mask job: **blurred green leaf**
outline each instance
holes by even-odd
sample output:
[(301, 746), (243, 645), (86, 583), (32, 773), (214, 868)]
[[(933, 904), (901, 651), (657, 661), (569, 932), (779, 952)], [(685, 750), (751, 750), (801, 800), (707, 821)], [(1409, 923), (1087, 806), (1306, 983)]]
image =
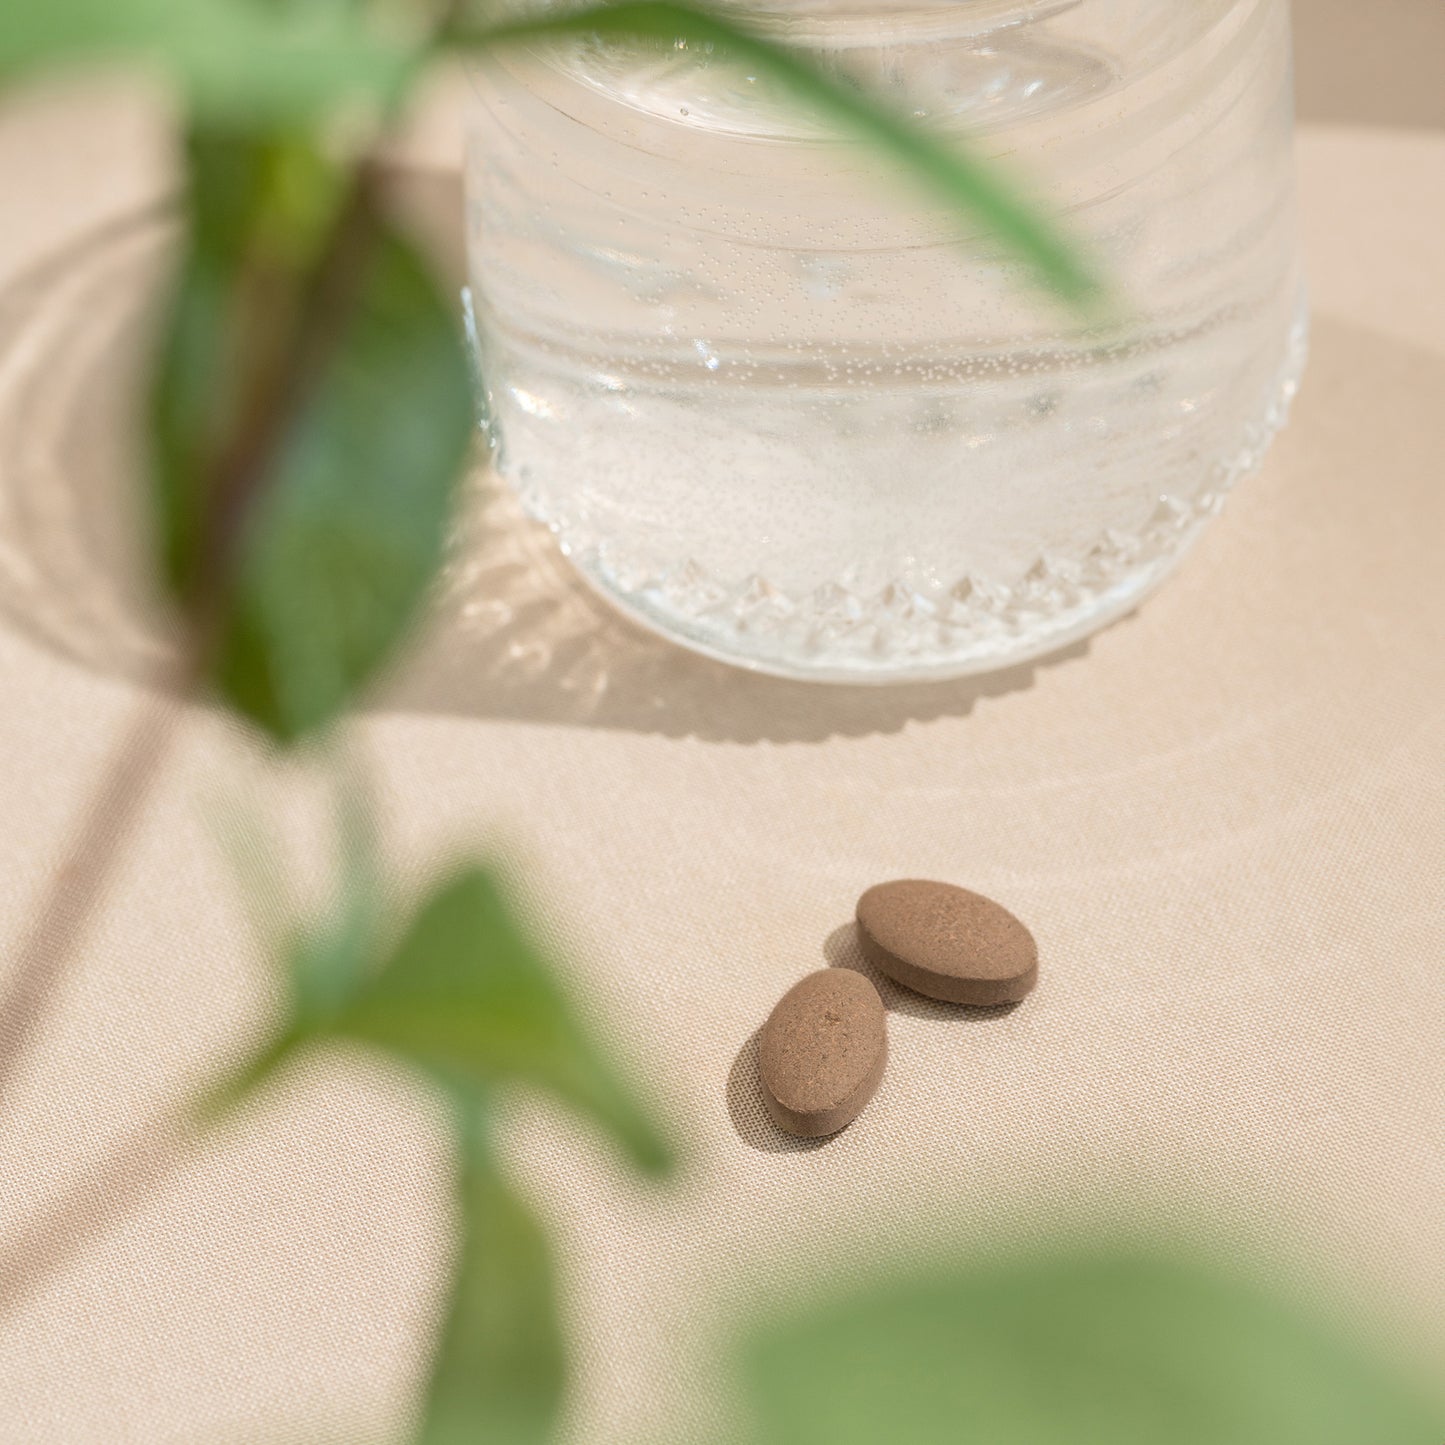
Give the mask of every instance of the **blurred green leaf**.
[[(161, 558), (166, 581), (185, 598), (194, 597), (206, 573), (205, 543), (218, 455), (240, 420), (247, 363), (254, 364), (261, 308), (243, 304), (242, 281), (252, 279), (244, 264), (254, 237), (263, 227), (269, 188), (265, 182), (273, 149), (284, 142), (269, 137), (196, 129), (187, 135), (189, 245), (173, 295), (152, 383), (151, 416), (152, 469)], [(291, 302), (300, 282), (291, 275), (285, 301)]]
[(279, 370), (292, 346), (293, 327), (305, 299), (305, 282), (346, 198), (347, 173), (303, 133), (196, 126), (186, 136), (188, 244), (160, 352), (153, 392), (152, 430), (163, 564), (168, 582), (187, 601), (204, 589), (212, 561), (207, 546), (220, 462), (248, 420), (245, 409), (259, 378)]
[(394, 105), (420, 61), (417, 53), (364, 27), (362, 7), (265, 5), (252, 0), (19, 0), (7, 6), (0, 27), (0, 84), (27, 73), (83, 63), (117, 61), (153, 70), (180, 88), (190, 114), (205, 120), (259, 125), (312, 119), (347, 103), (366, 102), (381, 111)]
[(519, 1082), (547, 1091), (595, 1122), (623, 1146), (640, 1169), (659, 1174), (670, 1165), (668, 1150), (648, 1116), (582, 1028), (546, 965), (516, 924), (488, 873), (469, 867), (439, 886), (424, 904), (388, 962), (330, 1025), (335, 1033), (380, 1046), (418, 1064), (458, 1090), (486, 1092), (492, 1085)]
[(386, 886), (381, 872), (372, 793), (362, 769), (326, 756), (331, 768), (337, 847), (337, 882), (333, 903), (319, 919), (304, 925), (294, 913), (287, 878), (287, 855), (275, 829), (266, 827), (255, 809), (234, 798), (225, 809), (222, 841), (231, 859), (258, 943), (279, 965), (290, 994), (285, 1014), (274, 1033), (248, 1057), (201, 1092), (192, 1108), (199, 1121), (209, 1124), (267, 1082), (297, 1051), (316, 1037), (374, 973), (381, 952)]
[(287, 1066), (308, 1039), (289, 1026), (267, 1038), (237, 1065), (200, 1087), (189, 1102), (189, 1112), (196, 1125), (203, 1129), (215, 1126), (227, 1114), (269, 1083), (276, 1074)]
[(752, 1339), (745, 1351), (745, 1373), (766, 1445), (1061, 1445), (1392, 1445), (1441, 1445), (1445, 1421), (1438, 1409), (1329, 1329), (1250, 1287), (1187, 1263), (1107, 1251), (1075, 1251), (883, 1286), (772, 1326)]
[[(380, 216), (369, 216), (364, 242), (344, 258), (316, 259), (347, 201), (343, 179), (306, 144), (265, 137), (207, 135), (193, 142), (193, 244), (181, 278), (163, 351), (153, 406), (158, 509), (166, 571), (183, 600), (192, 604), (215, 586), (217, 529), (234, 533), (215, 649), (215, 680), (228, 703), (278, 738), (289, 741), (329, 723), (375, 675), (412, 623), (440, 566), (454, 493), (476, 421), (468, 363), (452, 306), (413, 247)], [(328, 348), (310, 370), (298, 364), (297, 319), (345, 284), (349, 264), (353, 293), (312, 325), (308, 345)], [(222, 491), (226, 459), (258, 450), (261, 474), (242, 508)], [(279, 411), (284, 421), (270, 445), (253, 442)]]
[(889, 154), (939, 199), (980, 221), (1033, 269), (1047, 287), (1077, 307), (1096, 310), (1103, 302), (1103, 288), (1086, 261), (1082, 249), (1041, 206), (1024, 199), (998, 167), (971, 153), (955, 135), (944, 139), (824, 74), (805, 56), (719, 14), (665, 0), (622, 0), (575, 10), (553, 10), (486, 28), (458, 28), (451, 38), (457, 43), (483, 48), (569, 35), (595, 35), (608, 40), (670, 46), (679, 41), (709, 50), (716, 59), (729, 58), (776, 78), (800, 101), (811, 105), (841, 128)]
[(298, 1027), (312, 1030), (338, 1014), (366, 985), (380, 958), (387, 890), (380, 863), (373, 800), (363, 773), (355, 767), (340, 769), (333, 779), (337, 859), (337, 886), (334, 906), (319, 927), (294, 933), (287, 960), (295, 998), (295, 1015)]
[(266, 956), (274, 956), (283, 949), (294, 915), (294, 898), (281, 842), (276, 830), (251, 798), (237, 790), (220, 794), (208, 808), (208, 817), (217, 843), (235, 878), (237, 896), (254, 942)]
[(419, 1445), (546, 1445), (552, 1436), (560, 1405), (564, 1378), (563, 1346), (556, 1313), (554, 1277), (546, 1240), (536, 1220), (496, 1171), (490, 1152), (479, 1141), (463, 1140), (461, 1192), (462, 1241), (441, 1341), (434, 1360)]
[(396, 232), (384, 231), (376, 240), (364, 291), (315, 393), (290, 431), (283, 453), (246, 526), (232, 611), (218, 662), (220, 689), (234, 707), (285, 740), (323, 726), (354, 701), (411, 626), (440, 568), (456, 488), (475, 425), (475, 402), (454, 311), (414, 248)]

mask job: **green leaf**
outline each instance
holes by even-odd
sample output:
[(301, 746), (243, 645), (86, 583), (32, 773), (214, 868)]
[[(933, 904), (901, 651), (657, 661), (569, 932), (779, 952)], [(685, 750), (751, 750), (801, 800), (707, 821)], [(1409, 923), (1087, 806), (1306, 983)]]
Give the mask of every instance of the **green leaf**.
[(273, 831), (263, 828), (255, 814), (231, 804), (225, 841), (237, 872), (243, 898), (250, 903), (257, 940), (280, 965), (291, 993), (284, 1019), (254, 1053), (200, 1092), (192, 1112), (201, 1123), (211, 1123), (265, 1085), (302, 1049), (326, 1031), (327, 1024), (364, 985), (374, 971), (381, 952), (385, 888), (379, 863), (373, 798), (364, 772), (354, 764), (330, 758), (337, 847), (337, 880), (335, 902), (315, 922), (305, 926), (290, 914), (285, 852)]
[(216, 841), (234, 877), (237, 896), (254, 943), (267, 956), (280, 952), (289, 933), (295, 900), (281, 842), (276, 831), (252, 799), (237, 788), (218, 795), (206, 811)]
[(469, 867), (441, 885), (424, 904), (386, 965), (332, 1023), (333, 1032), (379, 1046), (415, 1063), (461, 1091), (487, 1092), (493, 1085), (518, 1082), (545, 1090), (599, 1125), (627, 1150), (637, 1167), (661, 1174), (670, 1164), (667, 1148), (641, 1106), (582, 1028), (546, 965), (516, 924), (488, 873)]
[(237, 792), (213, 808), (216, 836), (229, 862), (255, 943), (279, 965), (290, 994), (289, 1026), (305, 1031), (338, 1012), (372, 974), (380, 959), (384, 934), (383, 916), (388, 889), (381, 870), (374, 799), (366, 774), (355, 763), (323, 753), (319, 760), (328, 770), (334, 816), (336, 876), (331, 903), (316, 919), (303, 921), (296, 909), (290, 877), (291, 862), (283, 840), (251, 800)]
[(23, 74), (82, 63), (119, 61), (153, 70), (179, 88), (191, 115), (213, 122), (237, 122), (256, 125), (309, 120), (360, 100), (381, 111), (395, 105), (419, 62), (418, 53), (365, 27), (362, 7), (265, 5), (250, 0), (18, 0), (8, 6), (0, 30), (0, 84)]
[(1060, 1445), (1401, 1445), (1441, 1445), (1445, 1420), (1438, 1408), (1326, 1327), (1250, 1286), (1187, 1263), (1121, 1252), (1079, 1250), (887, 1285), (811, 1311), (755, 1335), (744, 1353), (746, 1375), (766, 1445)]
[[(476, 421), (470, 371), (452, 305), (413, 246), (380, 216), (368, 216), (364, 239), (344, 259), (327, 255), (324, 248), (348, 202), (344, 178), (306, 143), (280, 138), (207, 134), (193, 141), (192, 243), (174, 303), (153, 401), (156, 492), (166, 573), (183, 602), (199, 613), (220, 605), (214, 680), (229, 705), (285, 742), (323, 727), (348, 705), (383, 666), (415, 618), (441, 563), (454, 493)], [(265, 430), (267, 384), (271, 411), (283, 419), (271, 446), (260, 445), (261, 471), (241, 510), (217, 480), (226, 462)], [(220, 599), (206, 594), (217, 587), (216, 536), (229, 528), (234, 536)], [(329, 285), (339, 290), (351, 266), (352, 293), (317, 320)], [(310, 369), (292, 364), (320, 334), (327, 348)], [(310, 338), (298, 330), (310, 314)]]
[(464, 1148), (461, 1188), (462, 1243), (441, 1340), (434, 1360), (419, 1445), (543, 1445), (553, 1437), (564, 1381), (564, 1356), (555, 1303), (556, 1290), (547, 1242), (535, 1219), (497, 1173), (488, 1150), (476, 1143)]
[(308, 1038), (289, 1027), (269, 1036), (235, 1067), (223, 1072), (200, 1088), (190, 1102), (189, 1113), (195, 1124), (203, 1129), (213, 1127), (254, 1094), (268, 1086), (278, 1073), (288, 1067)]
[(247, 421), (247, 403), (260, 378), (283, 366), (306, 297), (305, 284), (345, 200), (346, 172), (303, 134), (196, 126), (186, 136), (188, 245), (159, 356), (152, 400), (152, 427), (162, 555), (167, 582), (186, 600), (205, 588), (212, 559), (206, 552), (220, 462)]
[(351, 770), (337, 779), (336, 828), (338, 843), (337, 889), (333, 907), (314, 927), (294, 929), (281, 950), (293, 991), (293, 1015), (297, 1029), (308, 1031), (323, 1027), (363, 989), (379, 960), (383, 930), (383, 909), (386, 892), (377, 857), (377, 844), (369, 798), (359, 773)]
[(378, 961), (388, 892), (381, 866), (375, 799), (364, 771), (353, 764), (339, 767), (333, 779), (336, 838), (338, 842), (338, 890), (334, 921), (325, 932), (326, 944), (294, 972), (300, 1017), (304, 1020), (329, 1017), (345, 1006), (365, 984)]
[(239, 425), (246, 364), (258, 349), (250, 334), (260, 326), (256, 308), (243, 306), (242, 281), (246, 253), (263, 223), (268, 163), (276, 142), (272, 139), (197, 130), (187, 136), (189, 245), (173, 295), (152, 382), (151, 407), (152, 474), (161, 565), (166, 582), (185, 598), (198, 591), (206, 571), (204, 551), (217, 459), (229, 435)]
[(440, 568), (456, 487), (476, 422), (469, 370), (453, 311), (418, 254), (399, 234), (384, 231), (376, 242), (363, 294), (315, 394), (294, 425), (272, 477), (247, 524), (232, 618), (218, 664), (222, 691), (234, 706), (282, 738), (293, 738), (330, 722), (370, 681), (411, 626)]
[(776, 78), (800, 101), (811, 105), (838, 126), (888, 153), (942, 202), (978, 219), (1033, 268), (1041, 282), (1077, 307), (1096, 310), (1103, 301), (1103, 289), (1084, 257), (1083, 250), (1042, 207), (1026, 200), (999, 169), (973, 153), (956, 136), (945, 140), (824, 74), (802, 54), (717, 14), (666, 0), (626, 0), (572, 11), (553, 11), (484, 29), (454, 32), (452, 41), (483, 48), (582, 33), (616, 41), (672, 46), (676, 41), (709, 48), (718, 59), (728, 57)]

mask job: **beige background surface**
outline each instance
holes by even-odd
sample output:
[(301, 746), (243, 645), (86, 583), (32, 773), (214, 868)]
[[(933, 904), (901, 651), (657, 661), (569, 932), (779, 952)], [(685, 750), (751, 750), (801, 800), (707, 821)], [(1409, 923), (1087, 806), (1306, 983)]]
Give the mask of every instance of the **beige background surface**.
[[(519, 1104), (507, 1125), (517, 1173), (561, 1238), (571, 1334), (581, 1368), (570, 1417), (576, 1441), (695, 1440), (720, 1418), (712, 1317), (795, 1271), (864, 1260), (879, 1240), (918, 1250), (1096, 1198), (1189, 1199), (1257, 1240), (1280, 1239), (1396, 1318), (1398, 1345), (1445, 1369), (1445, 570), (1445, 253), (1445, 134), (1324, 126), (1304, 130), (1299, 153), (1316, 316), (1313, 361), (1292, 427), (1170, 585), (1136, 615), (1060, 659), (978, 683), (873, 693), (812, 689), (732, 674), (639, 635), (577, 589), (537, 537), (496, 503), (472, 569), (458, 572), (435, 636), (365, 719), (404, 878), (461, 841), (486, 838), (525, 876), (547, 930), (618, 1045), (640, 1060), (689, 1145), (690, 1169), (666, 1196), (637, 1191), (586, 1134), (539, 1106)], [(411, 1416), (448, 1249), (445, 1162), (426, 1102), (361, 1058), (313, 1066), (107, 1229), (0, 1326), (0, 1440), (62, 1442), (393, 1441)], [(155, 244), (146, 224), (54, 256), (88, 226), (155, 194), (165, 151), (154, 117), (87, 87), (0, 111), (0, 170), (9, 194), (0, 253), (0, 920), (13, 935), (62, 854), (69, 825), (156, 645), (124, 585), (123, 550), (96, 517), (124, 471), (116, 450), (137, 291)], [(195, 714), (51, 1028), (0, 1120), (0, 1258), (53, 1201), (115, 1199), (144, 1122), (252, 1035), (273, 994), (207, 820), (226, 787), (267, 797), (286, 813), (304, 876), (313, 810), (288, 779), (267, 778), (222, 724)], [(893, 1066), (856, 1126), (820, 1148), (791, 1147), (764, 1126), (749, 1072), (751, 1034), (787, 983), (824, 960), (847, 961), (851, 902), (868, 882), (901, 873), (955, 877), (1012, 905), (1038, 933), (1045, 971), (1036, 997), (1006, 1017), (964, 1021), (890, 994)], [(446, 217), (447, 180), (415, 187)]]

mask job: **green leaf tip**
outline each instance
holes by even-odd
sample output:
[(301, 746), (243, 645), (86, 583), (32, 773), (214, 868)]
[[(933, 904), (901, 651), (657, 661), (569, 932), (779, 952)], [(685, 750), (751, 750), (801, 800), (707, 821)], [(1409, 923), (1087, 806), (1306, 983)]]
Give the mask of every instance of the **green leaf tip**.
[(1115, 312), (1115, 304), (1087, 258), (1085, 249), (1044, 206), (1024, 198), (998, 166), (975, 155), (959, 137), (942, 138), (856, 90), (840, 84), (820, 71), (800, 53), (714, 11), (664, 0), (620, 0), (570, 11), (553, 11), (454, 36), (454, 40), (484, 48), (571, 34), (594, 34), (613, 41), (686, 42), (710, 47), (716, 57), (730, 56), (770, 74), (845, 130), (890, 155), (938, 200), (982, 222), (1030, 267), (1041, 283), (1089, 322), (1107, 321)]
[(253, 1095), (265, 1088), (286, 1066), (306, 1040), (305, 1035), (287, 1027), (270, 1037), (236, 1069), (200, 1091), (189, 1103), (188, 1112), (193, 1123), (202, 1130), (215, 1126)]
[(411, 81), (422, 55), (416, 48), (397, 44), (367, 24), (363, 7), (351, 5), (269, 5), (242, 0), (19, 0), (7, 6), (0, 30), (0, 81), (79, 65), (120, 62), (158, 76), (180, 93), (192, 117), (245, 125), (308, 123), (359, 101), (382, 111), (394, 106)]
[(427, 1394), (419, 1445), (545, 1445), (554, 1438), (565, 1378), (563, 1340), (557, 1315), (554, 1271), (545, 1236), (531, 1212), (500, 1177), (486, 1151), (463, 1151), (460, 1197), (461, 1249)]
[(432, 890), (384, 966), (332, 1024), (337, 1033), (370, 1042), (414, 1063), (446, 1082), (484, 1094), (494, 1087), (518, 1082), (545, 1091), (593, 1122), (622, 1147), (638, 1171), (660, 1177), (672, 1166), (671, 1150), (630, 1087), (584, 1029), (546, 963), (514, 919), (490, 873), (479, 867), (464, 867)]

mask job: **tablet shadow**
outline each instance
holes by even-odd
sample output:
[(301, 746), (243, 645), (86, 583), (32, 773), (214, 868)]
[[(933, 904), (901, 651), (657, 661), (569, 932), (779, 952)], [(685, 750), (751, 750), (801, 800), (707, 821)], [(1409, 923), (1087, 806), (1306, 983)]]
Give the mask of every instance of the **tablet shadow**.
[(1008, 1017), (1020, 1006), (1020, 1000), (987, 1006), (966, 1005), (929, 998), (899, 984), (881, 972), (862, 952), (856, 923), (850, 922), (834, 929), (825, 941), (824, 955), (829, 966), (852, 970), (868, 978), (876, 987), (888, 1012), (914, 1018), (953, 1023), (983, 1023)]
[(818, 1138), (797, 1137), (778, 1128), (769, 1115), (763, 1097), (759, 1065), (760, 1027), (746, 1040), (733, 1061), (725, 1084), (725, 1099), (730, 1121), (739, 1138), (751, 1148), (764, 1153), (798, 1153), (816, 1150), (846, 1132), (846, 1127), (834, 1134)]

